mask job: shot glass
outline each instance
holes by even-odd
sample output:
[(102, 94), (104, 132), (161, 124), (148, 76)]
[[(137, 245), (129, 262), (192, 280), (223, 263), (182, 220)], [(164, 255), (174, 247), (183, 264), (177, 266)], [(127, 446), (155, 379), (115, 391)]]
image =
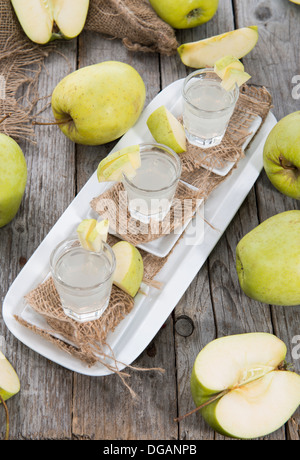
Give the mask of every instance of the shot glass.
[(185, 79), (183, 87), (183, 122), (187, 138), (190, 143), (205, 149), (219, 145), (222, 141), (239, 96), (239, 89), (237, 83), (232, 91), (226, 91), (221, 85), (221, 80), (213, 69), (196, 70)]
[(141, 165), (133, 179), (129, 179), (126, 175), (123, 175), (123, 184), (127, 194), (129, 211), (132, 217), (144, 223), (148, 223), (152, 220), (161, 221), (165, 218), (170, 209), (181, 174), (181, 162), (177, 154), (165, 145), (159, 144), (140, 144)]
[(59, 243), (52, 252), (50, 258), (50, 263), (51, 273), (57, 290), (60, 297), (64, 313), (69, 317), (77, 321), (82, 322), (98, 319), (103, 314), (109, 303), (112, 285), (112, 278), (116, 264), (115, 256), (109, 244), (103, 243), (103, 249), (99, 252), (94, 252), (84, 249), (80, 244), (76, 236), (74, 236)]

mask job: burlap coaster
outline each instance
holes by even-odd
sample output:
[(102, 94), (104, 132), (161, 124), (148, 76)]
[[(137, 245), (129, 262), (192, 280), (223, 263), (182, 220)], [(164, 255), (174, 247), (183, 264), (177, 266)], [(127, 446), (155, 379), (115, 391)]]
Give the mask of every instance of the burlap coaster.
[(122, 183), (118, 183), (112, 187), (105, 193), (93, 199), (90, 204), (92, 209), (102, 217), (109, 219), (111, 229), (123, 239), (135, 245), (143, 244), (154, 240), (175, 231), (179, 231), (192, 217), (196, 210), (200, 199), (199, 194), (183, 183), (179, 182), (171, 209), (163, 221), (159, 222), (152, 221), (148, 224), (142, 223), (131, 217), (128, 208), (127, 196)]

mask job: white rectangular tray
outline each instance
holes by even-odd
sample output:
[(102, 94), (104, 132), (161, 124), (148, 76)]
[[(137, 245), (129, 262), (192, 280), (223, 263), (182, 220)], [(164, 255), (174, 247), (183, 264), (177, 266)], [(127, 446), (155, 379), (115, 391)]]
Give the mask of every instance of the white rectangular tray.
[[(264, 143), (268, 134), (276, 123), (274, 115), (270, 113), (257, 135), (249, 147), (246, 155), (231, 174), (209, 197), (205, 204), (205, 218), (216, 230), (204, 222), (204, 233), (198, 243), (186, 233), (174, 249), (167, 262), (156, 278), (164, 286), (160, 289), (150, 288), (147, 296), (141, 301), (137, 300), (133, 309), (110, 336), (109, 343), (114, 352), (116, 359), (125, 364), (120, 366), (120, 370), (130, 364), (140, 355), (162, 326), (204, 263), (246, 197), (261, 172), (263, 165), (262, 155)], [(26, 264), (12, 284), (3, 302), (3, 318), (7, 327), (16, 338), (41, 355), (75, 372), (92, 376), (102, 376), (112, 373), (104, 366), (99, 364), (89, 367), (83, 362), (61, 350), (53, 344), (18, 323), (13, 315), (21, 315), (25, 305), (24, 298), (28, 291), (36, 287), (49, 273), (49, 255), (58, 242), (73, 232), (79, 222), (86, 217), (90, 210), (89, 203), (92, 198), (104, 192), (111, 184), (99, 184), (95, 172), (57, 222)], [(115, 147), (114, 151), (125, 146), (150, 141), (139, 134), (145, 131), (146, 120), (155, 108), (165, 104), (170, 110), (181, 89), (183, 80), (178, 80), (163, 90), (145, 109), (136, 125), (125, 134)]]

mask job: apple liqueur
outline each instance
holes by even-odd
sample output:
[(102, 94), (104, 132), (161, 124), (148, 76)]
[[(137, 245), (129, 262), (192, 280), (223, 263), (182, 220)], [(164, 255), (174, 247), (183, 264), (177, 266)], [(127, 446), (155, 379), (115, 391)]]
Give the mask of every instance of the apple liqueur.
[(63, 309), (66, 315), (78, 321), (86, 321), (99, 318), (107, 307), (109, 302), (112, 284), (112, 277), (114, 269), (114, 256), (110, 247), (104, 243), (103, 251), (97, 252), (90, 251), (85, 249), (78, 244), (78, 240), (67, 240), (67, 242), (62, 242), (55, 250), (51, 258), (51, 269), (56, 287), (61, 300)]
[(187, 137), (189, 142), (202, 148), (208, 148), (220, 144), (226, 131), (229, 121), (233, 113), (239, 92), (237, 84), (232, 91), (225, 90), (221, 85), (221, 79), (211, 70), (207, 70), (194, 72), (186, 78), (183, 91), (184, 99), (183, 122)]
[(159, 144), (149, 145), (145, 144), (140, 147), (141, 161), (141, 166), (137, 169), (136, 174), (133, 178), (129, 179), (125, 176), (123, 180), (124, 187), (128, 196), (128, 206), (130, 214), (136, 219), (148, 224), (151, 219), (162, 221), (169, 211), (172, 204), (172, 202), (179, 180), (181, 169), (180, 161), (176, 154), (166, 147)]

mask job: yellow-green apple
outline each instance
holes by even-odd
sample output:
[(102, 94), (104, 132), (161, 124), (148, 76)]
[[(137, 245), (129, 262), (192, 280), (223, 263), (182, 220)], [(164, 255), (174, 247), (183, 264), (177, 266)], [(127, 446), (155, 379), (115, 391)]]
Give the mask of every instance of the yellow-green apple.
[(137, 248), (130, 243), (125, 241), (120, 241), (111, 247), (116, 257), (116, 268), (113, 277), (113, 283), (118, 287), (133, 297), (136, 295), (139, 289), (143, 278), (144, 270), (143, 260), (141, 255)]
[(300, 304), (300, 210), (293, 210), (280, 213), (266, 220), (243, 237), (239, 242), (236, 249), (236, 266), (240, 285), (245, 294), (254, 299), (264, 303), (276, 305), (294, 306)]
[(24, 155), (20, 147), (11, 137), (1, 133), (0, 136), (0, 227), (2, 227), (11, 221), (15, 216), (20, 206), (24, 193), (27, 181), (27, 167)]
[(101, 161), (98, 166), (97, 171), (97, 177), (99, 182), (106, 181), (121, 181), (124, 173), (129, 178), (133, 178), (136, 174), (136, 170), (141, 166), (140, 149), (140, 145), (133, 145), (122, 149), (110, 154)]
[(290, 0), (290, 2), (300, 5), (300, 0)]
[(186, 151), (186, 137), (183, 125), (179, 122), (177, 118), (164, 106), (160, 106), (155, 110), (150, 115), (147, 120), (147, 125), (153, 137), (158, 143), (163, 144), (169, 147), (174, 151), (179, 154)]
[(116, 61), (106, 61), (101, 63), (84, 67), (68, 75), (59, 82), (52, 93), (52, 108), (54, 116), (62, 132), (73, 141), (79, 144), (98, 145), (110, 142), (120, 137), (135, 124), (141, 113), (144, 105), (146, 92), (144, 83), (138, 72), (130, 65)]
[(209, 425), (216, 431), (225, 436), (241, 439), (251, 439), (261, 437), (273, 432), (285, 424), (299, 406), (300, 402), (300, 375), (286, 370), (285, 359), (287, 350), (284, 342), (272, 334), (261, 332), (255, 332), (221, 337), (210, 342), (200, 351), (194, 363), (191, 378), (191, 390), (194, 402), (197, 407), (201, 406), (205, 403), (212, 402), (199, 410), (201, 414)]
[(219, 0), (150, 0), (150, 3), (160, 18), (161, 18), (175, 29), (181, 29), (192, 28), (207, 22), (214, 16), (218, 8)]
[(259, 35), (257, 26), (251, 26), (238, 29), (222, 34), (198, 41), (183, 44), (178, 47), (178, 53), (183, 63), (187, 66), (195, 68), (213, 67), (218, 60), (228, 55), (231, 55), (239, 59), (249, 53), (255, 46), (258, 40)]
[(59, 38), (71, 39), (79, 35), (84, 27), (89, 7), (89, 0), (25, 0), (10, 0), (20, 23), (26, 35), (34, 42), (40, 44), (44, 44)]
[(0, 350), (0, 394), (3, 400), (5, 401), (19, 392), (20, 388), (20, 382), (17, 374), (12, 366)]
[(264, 168), (269, 179), (276, 189), (285, 195), (295, 199), (300, 199), (300, 110), (290, 114), (281, 119), (274, 127), (271, 131), (265, 143), (264, 147), (263, 158)]

